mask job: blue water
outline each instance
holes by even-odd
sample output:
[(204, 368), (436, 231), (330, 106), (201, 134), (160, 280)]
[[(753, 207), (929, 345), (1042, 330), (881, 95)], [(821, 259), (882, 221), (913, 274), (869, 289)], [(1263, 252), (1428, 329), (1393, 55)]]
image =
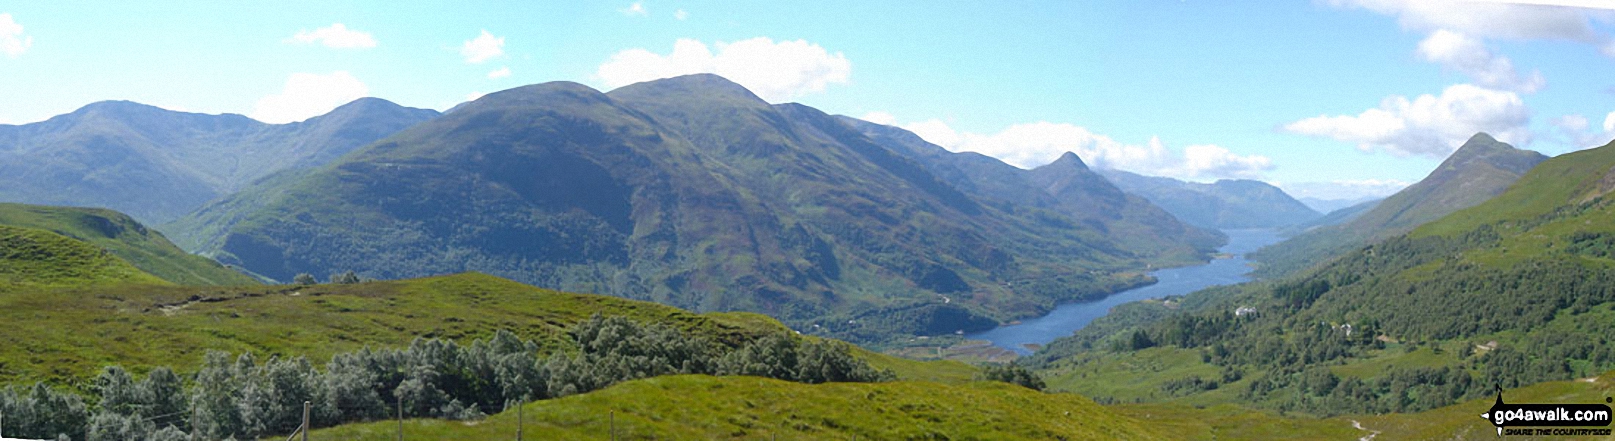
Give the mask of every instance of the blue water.
[(969, 339), (990, 341), (993, 345), (1009, 349), (1023, 355), (1029, 355), (1032, 351), (1023, 346), (1029, 344), (1042, 345), (1071, 334), (1097, 318), (1107, 314), (1115, 306), (1128, 302), (1185, 294), (1214, 286), (1242, 283), (1249, 280), (1247, 276), (1251, 269), (1243, 255), (1282, 240), (1275, 231), (1267, 229), (1224, 230), (1230, 241), (1218, 251), (1233, 255), (1233, 258), (1215, 259), (1208, 264), (1159, 270), (1150, 274), (1158, 279), (1157, 283), (1117, 293), (1096, 301), (1062, 304), (1045, 316), (1025, 320), (1018, 324), (1002, 326), (988, 331), (964, 335)]

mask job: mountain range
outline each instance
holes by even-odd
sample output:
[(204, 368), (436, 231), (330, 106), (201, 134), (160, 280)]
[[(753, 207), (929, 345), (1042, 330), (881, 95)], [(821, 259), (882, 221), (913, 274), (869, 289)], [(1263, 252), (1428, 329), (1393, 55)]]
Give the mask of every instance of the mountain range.
[(234, 193), (254, 181), (277, 171), (317, 166), (399, 130), (436, 116), (436, 111), (403, 107), (381, 99), (364, 98), (340, 107), (327, 114), (292, 124), (267, 124), (236, 114), (212, 115), (178, 112), (126, 101), (103, 101), (42, 122), (22, 125), (0, 125), (0, 201), (107, 208), (126, 213), (148, 224), (161, 224), (193, 211), (219, 196)]
[(1189, 224), (1205, 228), (1228, 229), (1255, 228), (1277, 228), (1295, 225), (1319, 218), (1322, 214), (1293, 198), (1277, 187), (1255, 180), (1219, 180), (1212, 183), (1187, 182), (1171, 178), (1145, 176), (1121, 170), (1108, 169), (1098, 172), (1123, 190), (1141, 196)]
[[(1360, 246), (1411, 231), (1416, 227), (1462, 209), (1477, 205), (1502, 193), (1519, 178), (1548, 157), (1534, 151), (1518, 149), (1498, 141), (1484, 133), (1477, 133), (1458, 148), (1425, 178), (1381, 201), (1342, 224), (1315, 228), (1278, 244), (1260, 250), (1251, 256), (1264, 264), (1259, 274), (1271, 276), (1307, 267)], [(1357, 208), (1361, 210), (1368, 207), (1360, 204)]]
[[(862, 340), (897, 334), (934, 334), (989, 327), (1004, 320), (1046, 311), (1059, 302), (1094, 297), (1148, 281), (1135, 269), (1201, 260), (1223, 240), (1218, 234), (1184, 225), (1142, 199), (1125, 195), (1073, 157), (1030, 172), (991, 162), (949, 177), (890, 138), (872, 137), (848, 121), (799, 104), (770, 105), (737, 84), (713, 75), (694, 75), (631, 85), (606, 93), (566, 81), (527, 86), (491, 94), (367, 146), (322, 167), (274, 175), (171, 224), (170, 231), (203, 253), (274, 280), (351, 270), (367, 277), (390, 279), (478, 270), (542, 286), (651, 300), (699, 310), (744, 310), (770, 313), (793, 325)], [(1007, 193), (984, 189), (984, 173), (1010, 173), (1022, 181)]]

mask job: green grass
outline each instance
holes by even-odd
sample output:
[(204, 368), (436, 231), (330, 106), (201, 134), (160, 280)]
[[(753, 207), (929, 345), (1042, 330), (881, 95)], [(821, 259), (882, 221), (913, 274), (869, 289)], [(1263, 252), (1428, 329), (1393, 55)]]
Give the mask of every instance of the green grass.
[[(138, 372), (161, 364), (185, 371), (196, 366), (207, 349), (262, 355), (305, 356), (319, 364), (336, 354), (366, 347), (402, 347), (418, 336), (465, 340), (488, 337), (498, 330), (509, 330), (552, 351), (571, 348), (565, 330), (597, 313), (674, 326), (693, 334), (732, 344), (766, 333), (789, 332), (780, 322), (758, 314), (732, 312), (699, 314), (663, 305), (606, 296), (557, 292), (482, 274), (468, 273), (441, 277), (349, 285), (269, 286), (224, 288), (135, 285), (101, 285), (89, 287), (0, 288), (0, 340), (9, 343), (0, 347), (0, 384), (44, 380), (69, 384), (89, 377), (106, 364), (120, 364)], [(879, 368), (890, 368), (902, 378), (962, 382), (974, 374), (976, 368), (954, 362), (915, 362), (857, 349), (857, 355)]]
[(252, 285), (258, 281), (209, 259), (188, 254), (171, 243), (161, 234), (142, 225), (121, 213), (104, 209), (42, 206), (6, 203), (0, 203), (0, 225), (6, 225), (46, 230), (102, 248), (146, 272), (173, 283), (191, 285)]
[(1062, 363), (1040, 373), (1048, 384), (1050, 390), (1072, 392), (1091, 397), (1108, 397), (1118, 402), (1159, 401), (1172, 398), (1161, 388), (1166, 382), (1191, 376), (1198, 376), (1205, 380), (1221, 381), (1219, 367), (1202, 362), (1198, 351), (1173, 347), (1156, 347), (1138, 351), (1115, 353), (1097, 351), (1079, 355), (1080, 363)]
[(93, 286), (127, 283), (152, 284), (163, 284), (163, 281), (92, 245), (45, 230), (0, 225), (0, 290), (6, 289), (6, 284), (14, 287)]
[[(688, 375), (651, 378), (624, 383), (592, 393), (529, 403), (522, 409), (525, 439), (610, 440), (613, 418), (618, 440), (652, 439), (842, 440), (937, 439), (1170, 439), (1169, 434), (1076, 395), (1041, 393), (1012, 385), (985, 382), (951, 385), (923, 382), (801, 384), (753, 377), (717, 377)], [(512, 439), (516, 431), (516, 411), (510, 410), (475, 423), (434, 420), (412, 420), (405, 423), (406, 439)], [(309, 439), (396, 440), (397, 422), (384, 421), (312, 431)]]
[[(1495, 427), (1478, 416), (1494, 405), (1495, 397), (1489, 397), (1413, 414), (1395, 414), (1357, 418), (1365, 428), (1382, 431), (1377, 439), (1497, 439)], [(1506, 403), (1554, 404), (1559, 403), (1606, 403), (1606, 399), (1615, 395), (1615, 372), (1610, 372), (1593, 379), (1549, 382), (1504, 391), (1503, 398)], [(1548, 438), (1509, 436), (1510, 440), (1546, 439), (1561, 440), (1590, 439), (1611, 439), (1608, 437), (1569, 437), (1565, 436)]]

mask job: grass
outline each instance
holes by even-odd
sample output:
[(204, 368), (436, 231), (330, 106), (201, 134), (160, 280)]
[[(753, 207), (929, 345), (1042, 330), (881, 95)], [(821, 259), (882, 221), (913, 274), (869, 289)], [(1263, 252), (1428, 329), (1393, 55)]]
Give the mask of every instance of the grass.
[(7, 285), (18, 287), (91, 286), (126, 283), (163, 284), (163, 281), (92, 245), (45, 230), (0, 225), (0, 290)]
[(191, 285), (253, 285), (258, 281), (209, 259), (189, 254), (178, 248), (159, 233), (144, 226), (127, 216), (111, 210), (90, 208), (58, 207), (5, 203), (0, 203), (0, 225), (42, 229), (104, 249), (141, 270), (173, 283)]
[[(89, 377), (106, 364), (119, 364), (138, 372), (163, 364), (184, 371), (196, 366), (207, 349), (254, 353), (260, 356), (307, 356), (318, 365), (333, 355), (366, 347), (401, 347), (417, 337), (445, 338), (463, 342), (507, 329), (550, 350), (565, 350), (571, 346), (566, 329), (596, 313), (676, 326), (692, 334), (731, 344), (767, 333), (788, 331), (780, 322), (759, 314), (731, 312), (698, 314), (662, 305), (607, 296), (566, 293), (538, 288), (488, 275), (468, 273), (430, 278), (343, 285), (233, 287), (229, 288), (138, 285), (101, 285), (86, 287), (0, 288), (0, 340), (9, 343), (0, 347), (0, 384), (45, 380), (69, 385)], [(956, 362), (915, 362), (857, 349), (856, 354), (878, 368), (891, 368), (900, 378), (945, 381), (968, 381), (976, 368)]]
[(1166, 382), (1195, 375), (1209, 381), (1220, 381), (1219, 367), (1202, 362), (1198, 351), (1173, 347), (1156, 347), (1137, 351), (1120, 353), (1090, 352), (1078, 357), (1092, 357), (1080, 363), (1061, 364), (1041, 372), (1050, 390), (1072, 392), (1091, 397), (1107, 397), (1119, 402), (1158, 401), (1172, 398), (1161, 388)]
[[(1378, 439), (1496, 439), (1497, 433), (1492, 425), (1478, 416), (1494, 405), (1495, 397), (1489, 397), (1413, 414), (1394, 414), (1358, 418), (1364, 427), (1382, 432)], [(1547, 382), (1505, 391), (1503, 397), (1506, 403), (1555, 404), (1560, 403), (1607, 403), (1607, 399), (1615, 395), (1615, 372), (1609, 372), (1595, 378), (1569, 381)], [(1512, 440), (1546, 439), (1561, 440), (1590, 439), (1611, 439), (1607, 437), (1532, 437), (1508, 436)]]
[[(846, 440), (933, 439), (1167, 439), (1171, 436), (1147, 423), (1117, 413), (1084, 398), (1069, 394), (1046, 394), (1007, 384), (982, 382), (952, 385), (922, 382), (802, 384), (752, 377), (718, 377), (689, 375), (660, 377), (629, 382), (591, 393), (525, 404), (522, 411), (524, 434), (531, 439), (610, 440), (614, 420), (617, 440), (650, 439)], [(476, 423), (414, 419), (405, 423), (406, 439), (512, 439), (516, 431), (516, 411), (510, 410)], [(397, 438), (397, 422), (388, 421), (341, 426), (312, 432), (309, 439), (390, 440)]]

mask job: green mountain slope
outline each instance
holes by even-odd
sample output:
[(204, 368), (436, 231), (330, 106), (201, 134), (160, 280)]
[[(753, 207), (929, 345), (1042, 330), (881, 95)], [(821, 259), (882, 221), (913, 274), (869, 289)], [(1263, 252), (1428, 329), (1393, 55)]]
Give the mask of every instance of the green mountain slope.
[[(1053, 439), (1118, 440), (1171, 439), (1168, 434), (1075, 395), (1042, 393), (1002, 383), (976, 383), (949, 385), (922, 382), (802, 384), (750, 377), (672, 376), (633, 381), (588, 394), (526, 404), (522, 411), (524, 435), (537, 439), (779, 439), (783, 440), (910, 439)], [(438, 439), (495, 439), (515, 436), (517, 412), (510, 410), (473, 425), (435, 420), (405, 421), (404, 430), (408, 437)], [(314, 431), (310, 436), (322, 439), (389, 440), (397, 437), (397, 422), (376, 422)]]
[(364, 98), (342, 106), (327, 114), (296, 123), (274, 125), (262, 123), (240, 115), (208, 115), (171, 111), (127, 101), (102, 101), (42, 122), (17, 126), (0, 125), (0, 201), (112, 208), (154, 225), (170, 221), (222, 195), (228, 194), (271, 172), (316, 166), (403, 128), (436, 116), (436, 111), (407, 108), (376, 98)]
[(143, 271), (173, 283), (191, 285), (256, 285), (256, 280), (208, 259), (186, 253), (171, 243), (155, 230), (151, 230), (125, 215), (109, 210), (0, 203), (0, 225), (42, 229), (85, 242), (109, 252)]
[(1125, 249), (1144, 254), (1167, 256), (1182, 262), (1200, 261), (1205, 251), (1214, 249), (1225, 240), (1219, 233), (1186, 225), (1158, 207), (1139, 197), (1126, 194), (1088, 168), (1075, 154), (1067, 153), (1052, 163), (1033, 170), (1024, 170), (976, 152), (952, 152), (925, 141), (910, 131), (842, 116), (840, 120), (857, 129), (871, 140), (920, 164), (938, 178), (1002, 211), (1036, 218), (1038, 209), (1056, 212), (1098, 232)]
[[(1098, 320), (1073, 338), (1051, 344), (1039, 358), (1055, 377), (1089, 378), (1095, 375), (1142, 375), (1133, 384), (1157, 384), (1161, 387), (1117, 391), (1116, 398), (1187, 396), (1205, 402), (1233, 402), (1323, 414), (1419, 411), (1491, 395), (1494, 386), (1510, 388), (1595, 375), (1615, 367), (1615, 285), (1615, 202), (1606, 193), (1615, 189), (1615, 144), (1544, 160), (1497, 197), (1395, 237), (1357, 249), (1321, 265), (1284, 278), (1192, 294), (1176, 302), (1176, 310), (1143, 303), (1119, 308), (1117, 317)], [(1191, 372), (1203, 380), (1223, 383), (1218, 387), (1166, 377), (1161, 372)], [(1099, 397), (1083, 383), (1051, 381)], [(1135, 368), (1144, 359), (1162, 360), (1146, 371)], [(1255, 310), (1241, 317), (1234, 313), (1239, 307)]]
[(1145, 176), (1120, 170), (1103, 170), (1098, 172), (1126, 192), (1142, 196), (1187, 223), (1204, 228), (1271, 228), (1291, 226), (1317, 219), (1321, 214), (1291, 197), (1280, 189), (1264, 182), (1249, 180), (1220, 180), (1209, 184), (1185, 182), (1170, 178)]
[(162, 280), (141, 271), (120, 258), (108, 254), (98, 247), (44, 230), (0, 225), (0, 291), (43, 286), (67, 286), (88, 285), (95, 286), (124, 283), (162, 284)]
[(1145, 281), (1136, 268), (1199, 258), (1214, 244), (1188, 244), (1177, 236), (1149, 239), (1156, 249), (1131, 249), (1104, 229), (1053, 211), (999, 207), (984, 203), (824, 113), (799, 105), (769, 105), (734, 83), (709, 74), (636, 84), (605, 94), (574, 83), (546, 83), (495, 93), (307, 173), (278, 175), (174, 225), (231, 225), (212, 234), (185, 235), (225, 262), (283, 281), (300, 272), (320, 274), (351, 270), (372, 278), (396, 278), (477, 270), (539, 285), (650, 300), (696, 310), (743, 310), (769, 313), (805, 331), (869, 342), (905, 334), (936, 334), (989, 327), (1004, 320), (1048, 310), (1059, 302), (1100, 295)]
[(1285, 274), (1307, 267), (1360, 246), (1405, 233), (1418, 226), (1462, 209), (1476, 205), (1502, 193), (1521, 176), (1547, 158), (1537, 152), (1517, 149), (1496, 140), (1484, 133), (1478, 133), (1466, 142), (1425, 178), (1378, 203), (1371, 209), (1340, 225), (1317, 228), (1257, 252), (1252, 257), (1264, 264), (1257, 274), (1266, 277)]

